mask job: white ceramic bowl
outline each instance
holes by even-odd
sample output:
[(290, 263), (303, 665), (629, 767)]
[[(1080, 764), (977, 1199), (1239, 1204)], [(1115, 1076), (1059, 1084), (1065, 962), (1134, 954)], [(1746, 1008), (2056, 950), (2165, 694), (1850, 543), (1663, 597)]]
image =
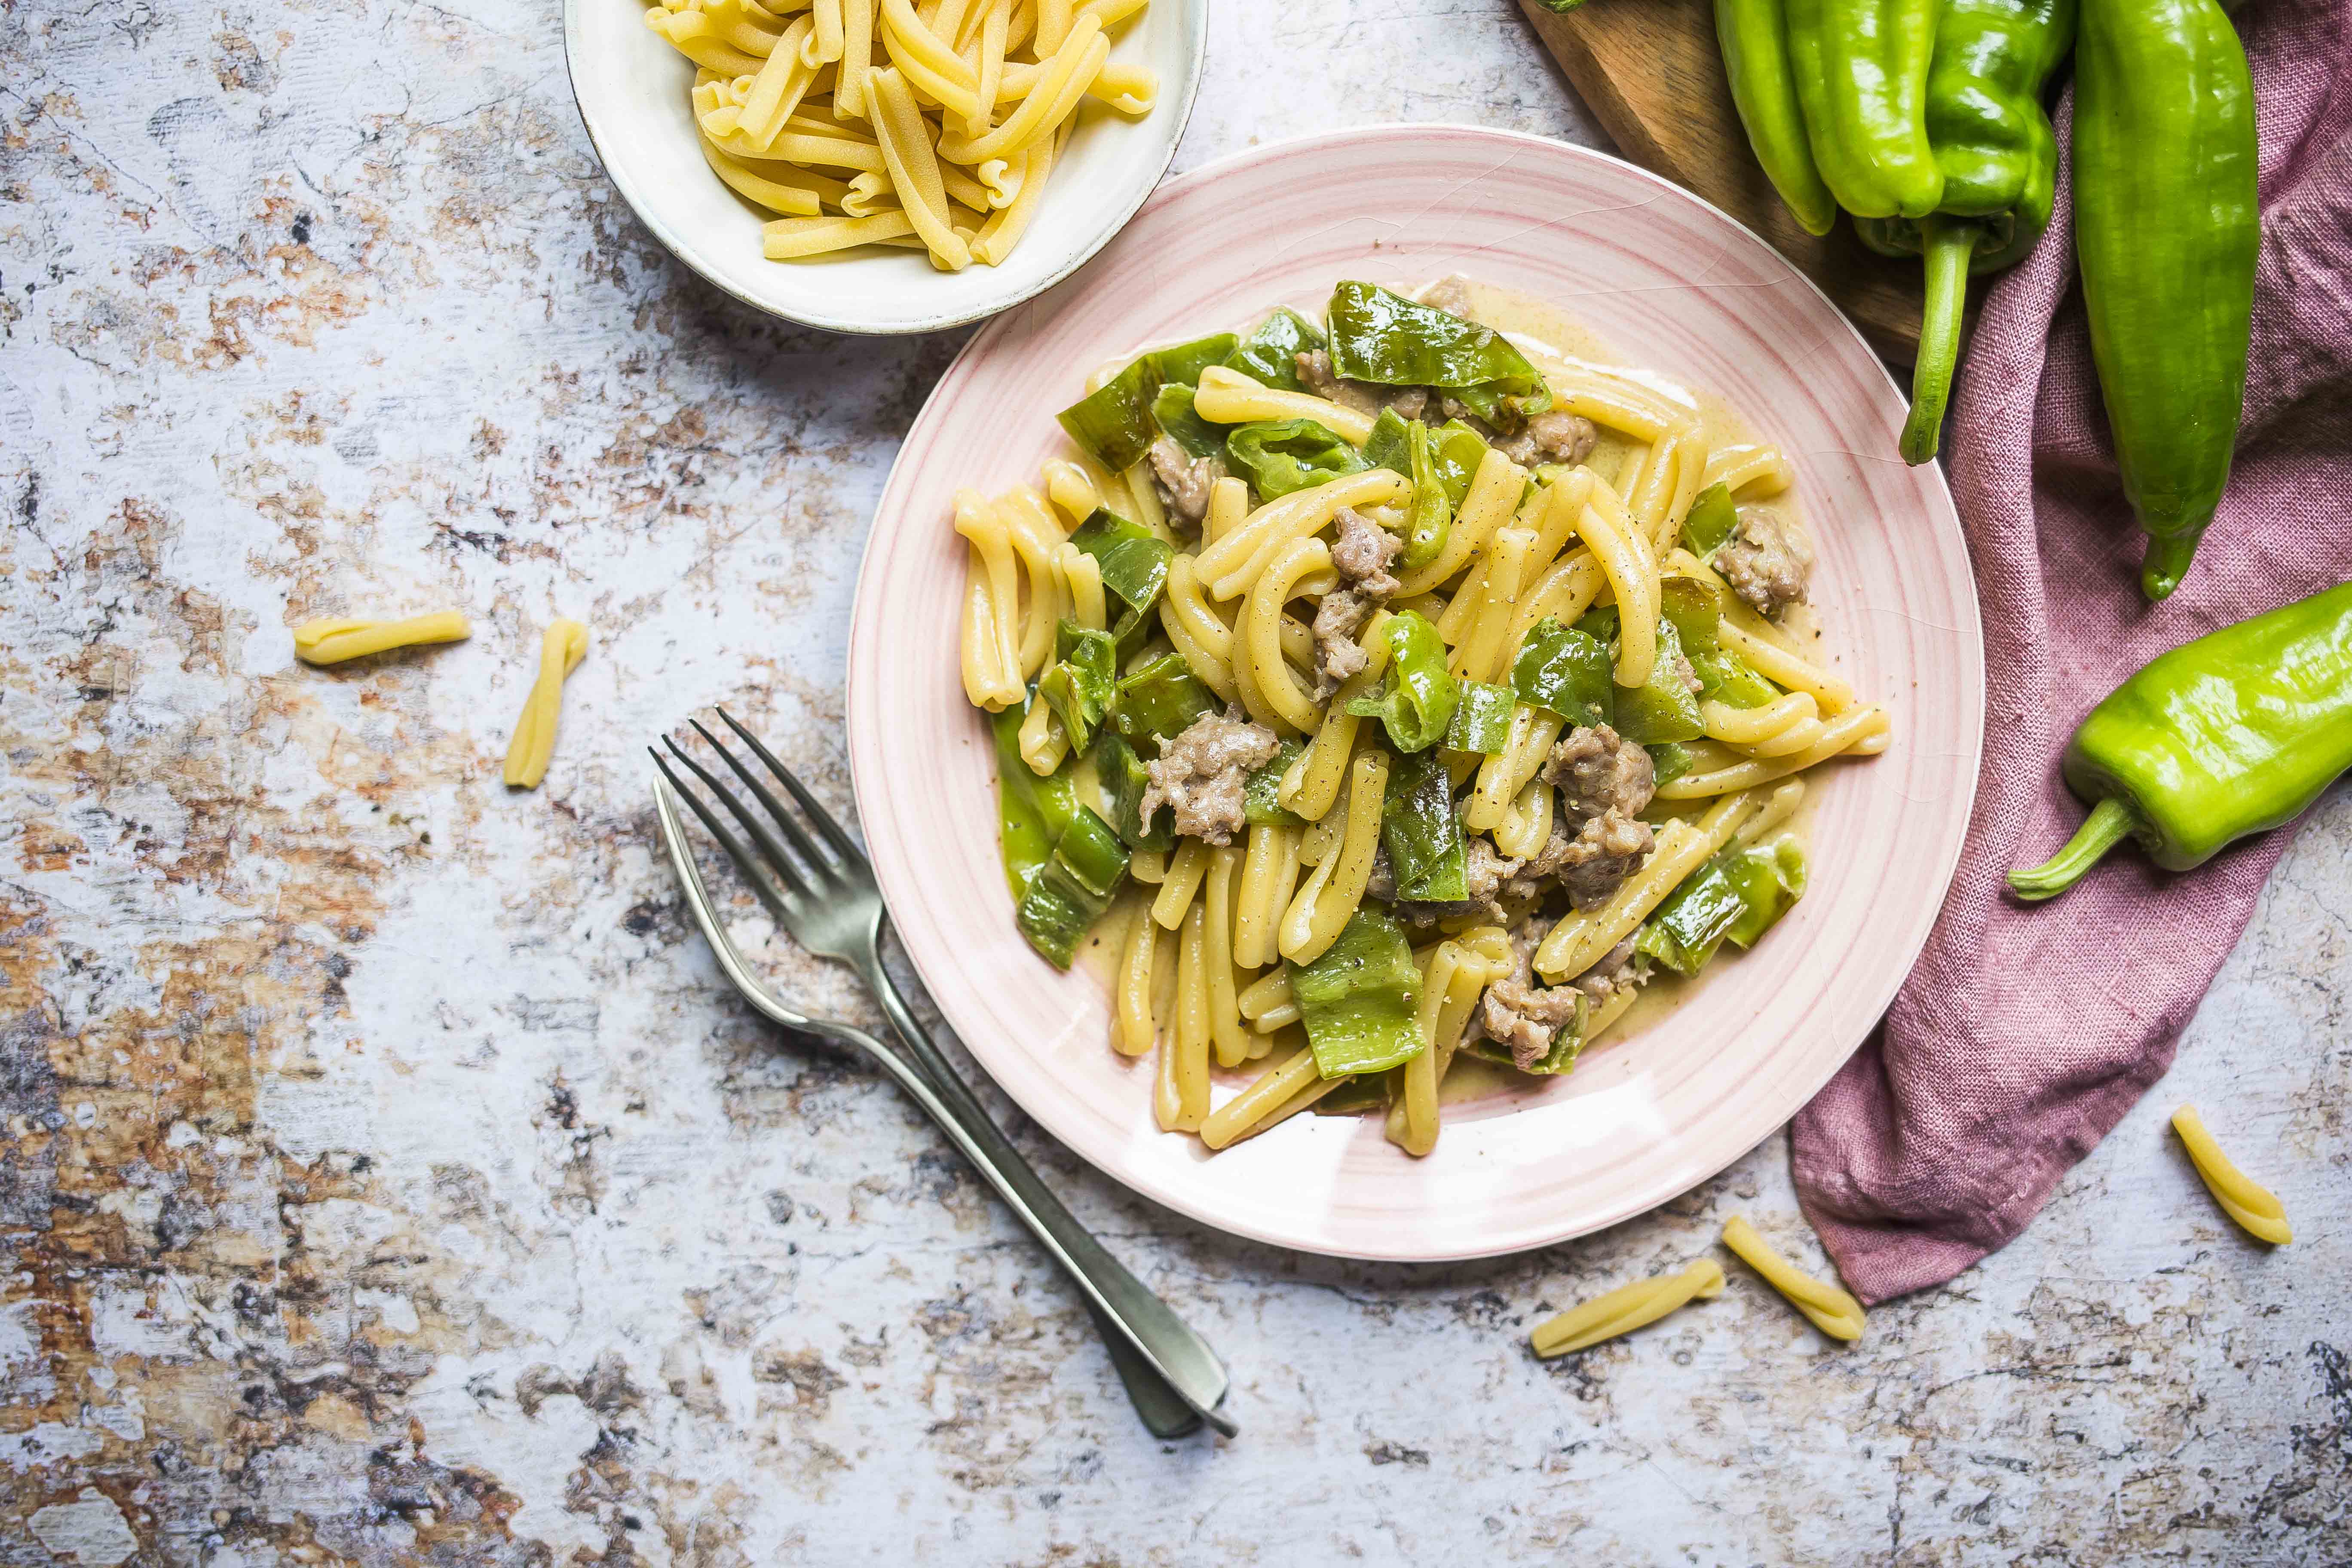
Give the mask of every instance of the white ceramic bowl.
[(565, 56), (577, 105), (597, 154), (622, 196), (658, 240), (688, 267), (736, 299), (784, 319), (840, 331), (892, 334), (942, 330), (985, 318), (1037, 295), (1087, 262), (1125, 225), (1166, 173), (1192, 110), (1204, 59), (1208, 0), (1158, 0), (1115, 36), (1111, 58), (1151, 68), (1160, 79), (1156, 105), (1143, 117), (1126, 117), (1089, 100), (1028, 231), (1003, 265), (941, 273), (922, 252), (868, 247), (835, 258), (775, 263), (761, 255), (761, 228), (767, 216), (723, 186), (700, 156), (689, 98), (696, 68), (645, 24), (641, 0), (564, 0)]

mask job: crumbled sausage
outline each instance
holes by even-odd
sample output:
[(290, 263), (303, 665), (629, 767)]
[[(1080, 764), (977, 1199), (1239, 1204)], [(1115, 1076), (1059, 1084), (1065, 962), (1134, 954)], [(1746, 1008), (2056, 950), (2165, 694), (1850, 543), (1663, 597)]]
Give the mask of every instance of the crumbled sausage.
[(1711, 563), (1739, 598), (1767, 617), (1777, 617), (1788, 605), (1804, 599), (1814, 554), (1800, 531), (1773, 510), (1760, 507), (1740, 508), (1738, 523), (1730, 539), (1716, 552)]
[(1643, 747), (1622, 740), (1611, 725), (1602, 724), (1575, 729), (1554, 748), (1539, 776), (1561, 786), (1564, 813), (1577, 820), (1597, 816), (1612, 809), (1630, 817), (1648, 806), (1655, 791), (1655, 765)]
[(1580, 910), (1604, 904), (1654, 848), (1654, 836), (1650, 826), (1612, 808), (1587, 820), (1568, 850), (1559, 871), (1559, 881), (1573, 905)]
[(1294, 360), (1300, 381), (1313, 394), (1370, 416), (1378, 415), (1383, 407), (1393, 408), (1404, 420), (1424, 418), (1433, 397), (1432, 389), (1417, 386), (1392, 387), (1343, 378), (1337, 374), (1327, 350), (1297, 352)]
[(1638, 984), (1639, 981), (1633, 962), (1635, 938), (1630, 935), (1613, 948), (1583, 974), (1571, 983), (1585, 993), (1596, 1005), (1608, 1001), (1620, 991)]
[(1388, 570), (1402, 549), (1402, 541), (1352, 508), (1342, 507), (1335, 516), (1336, 538), (1329, 553), (1334, 567), (1360, 595), (1374, 601), (1384, 601), (1399, 590), (1401, 584)]
[(1317, 650), (1318, 701), (1322, 701), (1348, 679), (1366, 668), (1370, 659), (1356, 640), (1357, 632), (1373, 607), (1373, 601), (1353, 590), (1340, 587), (1326, 595), (1318, 604), (1312, 626)]
[(1156, 487), (1168, 517), (1188, 532), (1198, 532), (1202, 525), (1215, 482), (1228, 475), (1222, 458), (1215, 454), (1193, 458), (1172, 438), (1162, 434), (1147, 451)]
[(1675, 662), (1675, 677), (1692, 695), (1696, 696), (1704, 690), (1704, 682), (1686, 656), (1678, 654)]
[(1549, 410), (1529, 416), (1518, 431), (1509, 436), (1494, 437), (1490, 443), (1521, 467), (1532, 467), (1538, 463), (1577, 464), (1588, 458), (1599, 439), (1596, 426), (1585, 417), (1559, 410)]
[(1273, 732), (1232, 710), (1226, 715), (1206, 714), (1163, 745), (1159, 757), (1147, 764), (1149, 782), (1139, 807), (1146, 821), (1164, 805), (1173, 807), (1175, 831), (1223, 847), (1245, 824), (1245, 788), (1248, 773), (1272, 760), (1280, 744)]
[(1532, 1071), (1550, 1051), (1560, 1027), (1573, 1023), (1585, 994), (1575, 986), (1546, 987), (1534, 984), (1531, 955), (1549, 928), (1545, 922), (1531, 922), (1512, 938), (1517, 961), (1513, 974), (1490, 984), (1482, 996), (1477, 1021), (1487, 1037), (1510, 1051), (1514, 1064), (1522, 1071)]

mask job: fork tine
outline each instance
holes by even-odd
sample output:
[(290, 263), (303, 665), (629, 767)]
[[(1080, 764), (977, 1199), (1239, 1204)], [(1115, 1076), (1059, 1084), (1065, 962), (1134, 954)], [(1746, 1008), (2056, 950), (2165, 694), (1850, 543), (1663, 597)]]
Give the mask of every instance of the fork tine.
[(698, 721), (689, 719), (689, 725), (729, 766), (766, 808), (805, 862), (816, 869), (824, 879), (839, 870), (838, 863), (820, 847), (798, 821), (759, 777)]
[(715, 711), (746, 742), (783, 784), (846, 863), (863, 869), (866, 862), (862, 850), (787, 767), (721, 706)]
[[(698, 793), (686, 787), (659, 752), (648, 747), (662, 772), (730, 856), (781, 921), (790, 921), (789, 900), (807, 892), (799, 874), (760, 823), (709, 773), (665, 736), (672, 752), (722, 801), (738, 822), (764, 842), (767, 857), (756, 856), (720, 823)], [(771, 902), (771, 884), (780, 884), (782, 897)], [(765, 864), (767, 875), (754, 869)]]

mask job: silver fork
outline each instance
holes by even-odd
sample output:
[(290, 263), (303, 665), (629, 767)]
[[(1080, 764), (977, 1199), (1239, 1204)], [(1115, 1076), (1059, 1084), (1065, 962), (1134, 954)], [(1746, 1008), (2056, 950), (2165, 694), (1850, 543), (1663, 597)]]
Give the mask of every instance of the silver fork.
[[(668, 786), (655, 785), (656, 808), (690, 908), (730, 980), (755, 1008), (780, 1025), (852, 1046), (873, 1058), (937, 1121), (1078, 1287), (1133, 1404), (1154, 1435), (1176, 1437), (1205, 1422), (1230, 1436), (1237, 1428), (1220, 1408), (1229, 1379), (1215, 1352), (1071, 1215), (998, 1128), (915, 1017), (880, 961), (879, 942), (886, 910), (865, 855), (793, 774), (722, 708), (719, 716), (793, 798), (817, 830), (813, 837), (758, 775), (697, 721), (690, 723), (766, 810), (764, 820), (669, 737), (664, 742), (758, 845), (756, 854), (683, 781), (658, 750), (651, 752)], [(806, 1015), (775, 995), (753, 974), (723, 929), (687, 841), (675, 805), (681, 797), (710, 833), (781, 927), (812, 952), (849, 963), (874, 993), (914, 1059), (909, 1062), (873, 1036), (843, 1022)]]

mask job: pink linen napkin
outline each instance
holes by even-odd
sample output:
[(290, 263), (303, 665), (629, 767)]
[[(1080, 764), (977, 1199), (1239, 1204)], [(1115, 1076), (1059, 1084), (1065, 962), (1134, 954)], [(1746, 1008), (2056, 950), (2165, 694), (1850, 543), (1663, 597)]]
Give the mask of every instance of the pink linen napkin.
[(1983, 768), (1959, 869), (1920, 961), (1875, 1034), (1793, 1122), (1793, 1165), (1801, 1205), (1848, 1284), (1868, 1303), (1946, 1281), (2019, 1234), (2064, 1175), (2169, 1067), (2178, 1037), (2246, 924), (2291, 829), (2244, 843), (2187, 875), (2165, 874), (2124, 847), (2059, 900), (2034, 907), (2004, 897), (2003, 873), (2053, 853), (2084, 815), (2058, 775), (2057, 758), (2083, 714), (2149, 658), (2183, 641), (2352, 577), (2352, 8), (2336, 0), (2271, 0), (2238, 13), (2256, 86), (2263, 233), (2243, 423), (2228, 495), (2183, 586), (2163, 605), (2147, 606), (2136, 587), (2141, 541), (2120, 492), (2074, 270), (2070, 171), (2062, 165), (2057, 216), (2045, 241), (1990, 291), (1966, 355), (1946, 444), (1983, 609), (1989, 689)]

